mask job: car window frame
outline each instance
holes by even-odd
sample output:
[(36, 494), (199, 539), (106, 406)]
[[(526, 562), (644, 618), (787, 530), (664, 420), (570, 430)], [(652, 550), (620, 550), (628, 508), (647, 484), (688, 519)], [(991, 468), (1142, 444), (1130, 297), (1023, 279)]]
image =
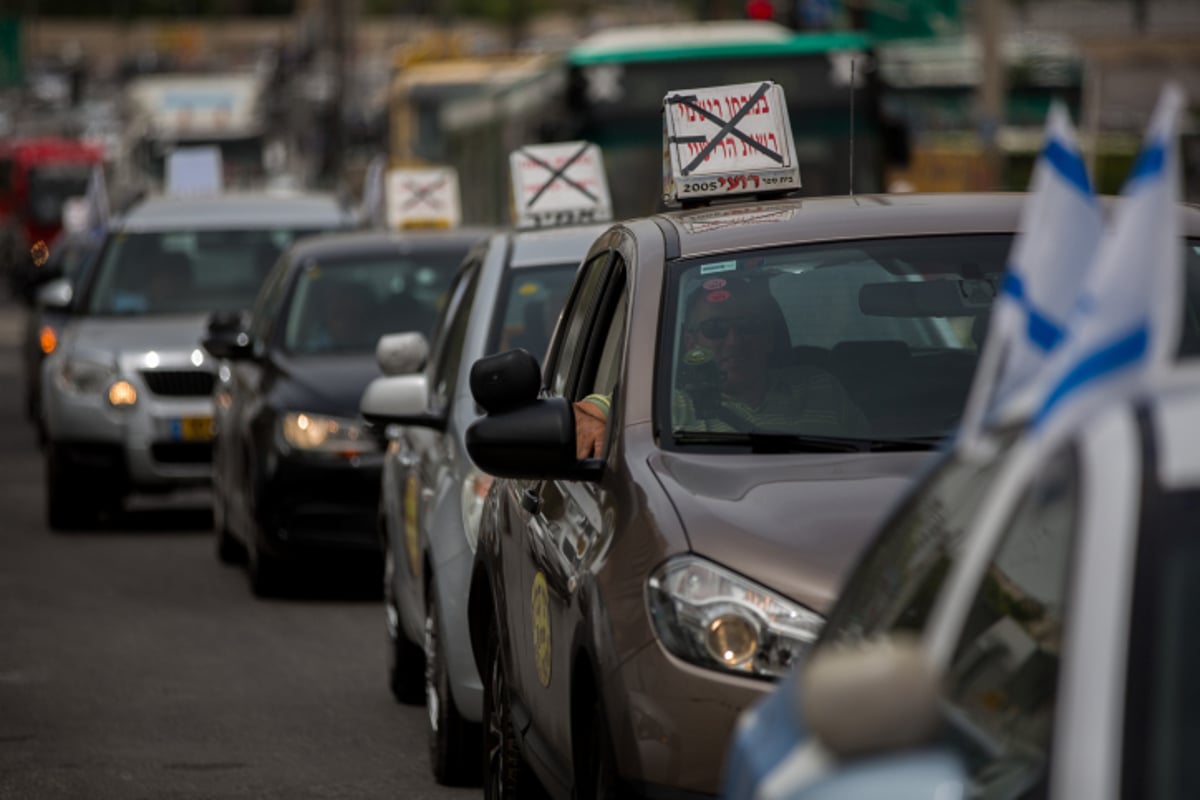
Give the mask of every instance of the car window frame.
[[(578, 383), (582, 358), (571, 358), (576, 347), (568, 347), (568, 338), (575, 334), (574, 342), (587, 345), (597, 310), (604, 293), (606, 284), (611, 274), (611, 265), (614, 251), (609, 247), (597, 252), (593, 252), (580, 268), (555, 330), (543, 370), (543, 395), (551, 397), (564, 397), (573, 400)], [(567, 368), (561, 389), (556, 387), (556, 377), (559, 373), (560, 364), (565, 364)], [(572, 324), (577, 319), (581, 320), (579, 327), (572, 332)]]
[[(467, 331), (482, 272), (482, 259), (475, 255), (468, 255), (446, 291), (447, 302), (434, 328), (433, 340), (430, 344), (430, 354), (424, 373), (426, 378), (430, 410), (438, 414), (451, 405), (457, 390), (458, 362), (465, 345)], [(452, 357), (447, 355), (448, 336), (456, 323), (462, 326), (463, 336), (456, 355)], [(439, 376), (443, 375), (442, 369), (453, 376), (449, 382), (449, 396), (439, 384)]]

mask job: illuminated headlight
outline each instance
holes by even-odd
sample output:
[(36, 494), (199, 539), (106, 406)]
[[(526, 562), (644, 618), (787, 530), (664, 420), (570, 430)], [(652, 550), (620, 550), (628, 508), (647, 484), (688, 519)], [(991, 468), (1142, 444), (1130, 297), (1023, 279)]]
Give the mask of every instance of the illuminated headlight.
[(68, 358), (63, 362), (60, 372), (62, 382), (65, 387), (79, 394), (106, 395), (109, 387), (117, 378), (117, 372), (114, 365), (77, 358)]
[(109, 403), (115, 407), (127, 407), (135, 405), (137, 401), (137, 392), (135, 387), (129, 382), (125, 380), (118, 380), (110, 385), (108, 389), (107, 396)]
[(782, 677), (814, 642), (824, 622), (820, 615), (709, 561), (692, 555), (684, 555), (668, 561), (651, 575), (647, 589), (648, 604), (655, 632), (666, 648), (678, 657), (700, 666), (762, 677)]
[(484, 503), (487, 493), (493, 482), (493, 477), (472, 467), (464, 480), (462, 488), (462, 513), (464, 529), (468, 544), (472, 552), (475, 550)]
[(360, 422), (353, 419), (302, 412), (289, 412), (281, 418), (281, 431), (284, 441), (290, 446), (300, 450), (321, 452), (348, 458), (379, 450), (379, 445)]

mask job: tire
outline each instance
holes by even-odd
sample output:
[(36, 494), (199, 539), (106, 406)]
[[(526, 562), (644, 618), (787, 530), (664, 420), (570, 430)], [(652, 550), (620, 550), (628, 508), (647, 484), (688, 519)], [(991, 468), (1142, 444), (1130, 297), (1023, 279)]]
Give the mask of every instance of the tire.
[(264, 551), (256, 541), (251, 543), (247, 555), (247, 568), (251, 590), (256, 597), (265, 598), (276, 596), (281, 592), (284, 581), (284, 566), (274, 557)]
[(389, 548), (385, 554), (383, 587), (388, 639), (388, 684), (396, 701), (408, 705), (419, 705), (425, 701), (424, 675), (425, 671), (425, 658), (423, 649), (409, 641), (401, 629), (393, 585), (395, 560)]
[(46, 519), (49, 529), (61, 531), (90, 529), (98, 525), (99, 505), (92, 490), (80, 477), (66, 465), (56, 447), (52, 446), (47, 451), (46, 476)]
[(479, 781), (481, 734), (481, 727), (463, 718), (457, 710), (450, 687), (443, 636), (436, 599), (436, 588), (431, 588), (426, 603), (425, 634), (425, 659), (424, 682), (427, 708), (430, 725), (428, 739), (430, 762), (435, 779), (441, 784), (451, 786), (476, 785)]
[(580, 723), (578, 727), (580, 734), (576, 762), (577, 787), (576, 796), (580, 800), (616, 800), (623, 796), (616, 768), (611, 736), (604, 709), (598, 698), (593, 704), (590, 717), (587, 723)]
[(215, 490), (213, 501), (213, 511), (214, 527), (216, 534), (216, 552), (219, 561), (224, 564), (235, 564), (244, 562), (247, 558), (247, 551), (238, 540), (233, 536), (229, 526), (228, 507), (222, 492)]
[(489, 633), (485, 659), (486, 673), (484, 680), (482, 768), (483, 776), (483, 792), (485, 800), (508, 800), (539, 795), (533, 789), (536, 783), (523, 759), (512, 722), (508, 680), (499, 645), (498, 631), (494, 624)]

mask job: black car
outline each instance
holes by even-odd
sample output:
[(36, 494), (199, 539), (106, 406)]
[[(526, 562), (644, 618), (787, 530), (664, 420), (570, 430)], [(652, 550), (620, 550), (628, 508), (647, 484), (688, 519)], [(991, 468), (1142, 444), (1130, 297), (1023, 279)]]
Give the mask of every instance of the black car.
[(228, 564), (247, 556), (252, 590), (259, 596), (275, 593), (290, 563), (333, 551), (379, 558), (380, 547), (376, 524), (383, 454), (377, 438), (369, 433), (358, 418), (359, 399), (366, 385), (381, 373), (374, 354), (380, 335), (396, 331), (431, 331), (459, 263), (482, 231), (457, 230), (436, 232), (336, 234), (311, 238), (294, 246), (281, 257), (264, 284), (247, 318), (213, 317), (205, 345), (214, 356), (225, 360), (215, 390), (213, 480), (218, 557)]

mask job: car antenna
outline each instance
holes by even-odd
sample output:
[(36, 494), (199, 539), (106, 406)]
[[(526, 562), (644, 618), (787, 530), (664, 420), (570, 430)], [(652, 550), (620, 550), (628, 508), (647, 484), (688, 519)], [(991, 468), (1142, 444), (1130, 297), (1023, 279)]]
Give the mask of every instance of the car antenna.
[(850, 62), (850, 109), (849, 154), (849, 196), (853, 197), (854, 193), (854, 176), (855, 112), (854, 101), (856, 60), (852, 58)]

